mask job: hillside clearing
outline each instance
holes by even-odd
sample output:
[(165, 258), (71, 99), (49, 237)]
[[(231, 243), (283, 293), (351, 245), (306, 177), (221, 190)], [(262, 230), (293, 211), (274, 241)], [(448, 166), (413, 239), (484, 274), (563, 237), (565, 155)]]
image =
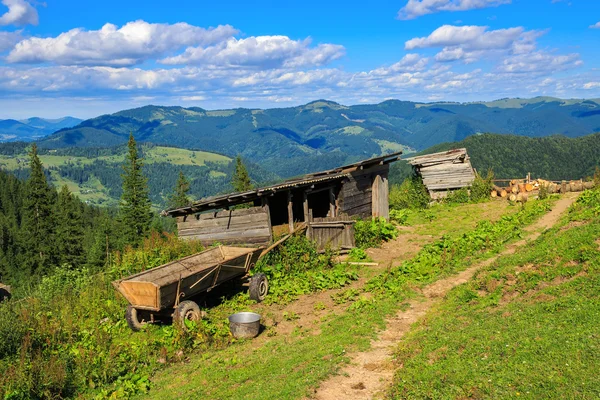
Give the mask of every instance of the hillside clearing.
[[(379, 295), (379, 289), (365, 290), (367, 282), (370, 286), (373, 278), (392, 267), (381, 263), (378, 268), (361, 268), (359, 282), (341, 290), (324, 292), (302, 297), (287, 306), (250, 305), (249, 310), (261, 312), (264, 318), (265, 329), (261, 336), (253, 341), (239, 342), (227, 348), (197, 356), (192, 355), (183, 363), (171, 366), (157, 373), (152, 379), (151, 397), (161, 399), (203, 397), (217, 399), (235, 398), (244, 399), (268, 398), (293, 399), (311, 396), (322, 380), (338, 372), (340, 366), (350, 361), (348, 354), (367, 351), (376, 337), (376, 333), (385, 327), (386, 316), (395, 314), (399, 308), (407, 307), (409, 299), (419, 295), (412, 289), (419, 286), (419, 274), (412, 280), (395, 288), (397, 295)], [(412, 256), (426, 243), (432, 243), (435, 237), (416, 234), (400, 235), (401, 240), (415, 240), (405, 253), (398, 253), (392, 263), (399, 262)], [(462, 258), (447, 266), (448, 270), (436, 272), (430, 279), (465, 268)], [(489, 214), (470, 213), (470, 218), (474, 222)], [(487, 253), (473, 252), (474, 257), (485, 257)], [(491, 203), (496, 207), (505, 209), (505, 203)], [(437, 219), (433, 218), (430, 223), (434, 225)], [(488, 251), (495, 249), (483, 247)]]
[(557, 222), (559, 218), (575, 200), (575, 196), (565, 196), (556, 203), (552, 210), (538, 221), (527, 228), (528, 236), (518, 242), (511, 245), (497, 255), (482, 262), (478, 263), (455, 275), (438, 281), (422, 289), (422, 296), (410, 301), (405, 309), (386, 321), (386, 329), (379, 333), (377, 340), (371, 342), (371, 350), (353, 355), (351, 361), (351, 365), (344, 369), (337, 375), (321, 384), (314, 398), (320, 400), (330, 400), (343, 398), (364, 399), (370, 399), (383, 396), (382, 392), (391, 382), (394, 372), (394, 365), (391, 357), (399, 340), (410, 330), (412, 325), (424, 316), (453, 288), (469, 281), (480, 268), (490, 265), (499, 258), (508, 254), (513, 254), (518, 248), (526, 245), (528, 240), (535, 240), (540, 234), (538, 229), (549, 229)]

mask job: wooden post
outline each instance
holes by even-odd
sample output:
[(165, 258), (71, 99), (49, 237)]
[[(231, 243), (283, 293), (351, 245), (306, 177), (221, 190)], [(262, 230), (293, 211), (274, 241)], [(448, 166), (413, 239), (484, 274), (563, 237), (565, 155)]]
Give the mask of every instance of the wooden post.
[(288, 191), (288, 214), (289, 232), (292, 233), (294, 229), (293, 209), (292, 192), (290, 191), (292, 190)]
[(310, 222), (309, 217), (309, 213), (308, 196), (306, 192), (303, 192), (303, 206), (304, 216), (304, 220), (307, 224)]
[(561, 183), (561, 193), (566, 193), (566, 182), (564, 179)]
[(333, 188), (329, 188), (330, 208), (330, 217), (336, 217), (336, 201), (334, 192)]

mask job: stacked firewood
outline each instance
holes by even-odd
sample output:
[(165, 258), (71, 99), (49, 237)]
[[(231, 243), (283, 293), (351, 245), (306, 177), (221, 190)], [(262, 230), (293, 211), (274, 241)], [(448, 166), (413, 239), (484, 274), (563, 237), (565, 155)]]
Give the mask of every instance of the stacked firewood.
[(544, 187), (548, 194), (572, 192), (577, 192), (592, 188), (594, 186), (594, 182), (585, 182), (581, 180), (575, 181), (563, 181), (559, 183), (554, 181), (549, 181), (542, 179), (528, 181), (522, 180), (511, 180), (508, 187), (501, 187), (494, 185), (491, 195), (492, 198), (500, 197), (502, 198), (506, 198), (511, 201), (522, 202), (526, 202), (528, 197), (528, 193), (539, 190)]

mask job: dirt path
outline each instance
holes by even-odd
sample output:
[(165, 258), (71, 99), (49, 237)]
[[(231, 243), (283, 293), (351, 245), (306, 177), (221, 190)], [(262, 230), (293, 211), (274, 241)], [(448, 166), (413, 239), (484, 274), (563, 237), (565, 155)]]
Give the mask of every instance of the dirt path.
[(340, 374), (329, 379), (321, 384), (313, 398), (319, 400), (356, 399), (366, 399), (381, 398), (392, 381), (394, 373), (394, 369), (391, 358), (398, 342), (410, 329), (411, 325), (425, 315), (430, 308), (453, 288), (458, 285), (468, 282), (480, 268), (491, 265), (499, 256), (513, 253), (530, 240), (534, 240), (545, 230), (555, 225), (561, 216), (576, 199), (578, 195), (569, 193), (556, 202), (552, 210), (541, 218), (535, 223), (525, 229), (529, 233), (526, 238), (512, 244), (499, 254), (485, 261), (475, 265), (451, 277), (438, 281), (423, 289), (424, 300), (418, 299), (411, 301), (408, 309), (398, 313), (387, 321), (385, 330), (381, 332), (376, 340), (372, 342), (370, 351), (357, 353), (352, 356), (350, 365), (343, 369)]

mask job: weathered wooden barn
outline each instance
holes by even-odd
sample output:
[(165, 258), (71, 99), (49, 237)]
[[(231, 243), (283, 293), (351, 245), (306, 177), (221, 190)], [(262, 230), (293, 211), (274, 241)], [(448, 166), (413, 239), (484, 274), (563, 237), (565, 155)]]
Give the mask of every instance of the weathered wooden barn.
[(424, 185), (426, 186), (432, 199), (436, 200), (446, 197), (450, 191), (466, 187), (471, 186), (475, 178), (475, 174), (468, 155), (465, 148), (452, 150), (405, 159), (414, 167), (416, 173), (422, 177)]
[[(354, 241), (352, 217), (388, 217), (389, 212), (388, 195), (388, 181), (389, 165), (400, 158), (401, 152), (374, 158), (326, 171), (310, 174), (274, 185), (248, 191), (204, 198), (185, 207), (163, 211), (163, 215), (177, 218), (178, 231), (181, 238), (198, 240), (207, 243), (267, 245), (272, 242), (274, 236), (293, 231), (301, 224), (307, 226), (307, 235), (316, 240), (320, 248), (326, 245), (336, 248), (353, 247)], [(243, 204), (251, 205), (247, 208), (235, 208)]]

